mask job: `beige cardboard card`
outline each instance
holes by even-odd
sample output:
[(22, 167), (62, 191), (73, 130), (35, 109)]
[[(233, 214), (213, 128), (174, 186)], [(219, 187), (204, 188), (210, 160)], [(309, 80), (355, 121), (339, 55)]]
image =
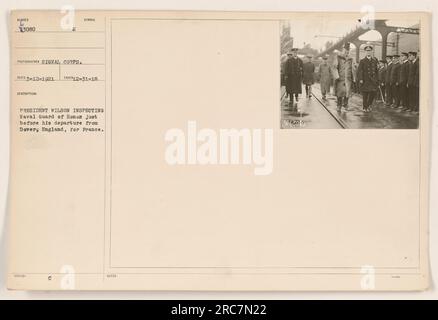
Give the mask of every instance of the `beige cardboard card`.
[(423, 13), (272, 13), (67, 11), (12, 11), (10, 19), (11, 45), (11, 133), (10, 234), (8, 284), (10, 289), (29, 290), (422, 290), (428, 288), (428, 172), (430, 96), (430, 15)]

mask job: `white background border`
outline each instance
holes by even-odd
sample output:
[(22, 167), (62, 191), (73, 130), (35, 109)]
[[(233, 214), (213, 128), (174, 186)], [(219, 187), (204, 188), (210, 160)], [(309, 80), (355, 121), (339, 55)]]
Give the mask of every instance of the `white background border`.
[[(223, 292), (30, 292), (10, 291), (6, 290), (6, 233), (7, 217), (6, 212), (9, 169), (9, 39), (8, 31), (9, 11), (13, 9), (59, 9), (65, 5), (72, 5), (77, 9), (128, 10), (202, 10), (227, 11), (359, 11), (364, 4), (374, 6), (376, 12), (407, 11), (426, 11), (432, 13), (432, 30), (438, 30), (438, 24), (436, 18), (438, 14), (438, 2), (434, 0), (417, 0), (397, 2), (397, 7), (390, 1), (375, 1), (339, 0), (335, 1), (319, 0), (294, 1), (290, 0), (185, 0), (115, 0), (111, 1), (97, 0), (73, 0), (69, 1), (51, 0), (1, 0), (0, 5), (0, 71), (0, 139), (0, 299), (142, 299), (438, 299), (438, 289), (433, 285), (438, 276), (438, 197), (432, 197), (438, 193), (437, 160), (438, 152), (437, 144), (438, 134), (438, 116), (432, 109), (432, 136), (430, 198), (430, 246), (431, 286), (429, 290), (424, 292), (337, 292), (281, 292), (277, 293)], [(437, 48), (436, 35), (430, 35), (433, 50), (431, 69), (433, 73), (433, 77), (438, 74), (437, 69), (438, 64), (434, 63), (434, 58)], [(436, 94), (434, 90), (432, 102), (436, 100)]]

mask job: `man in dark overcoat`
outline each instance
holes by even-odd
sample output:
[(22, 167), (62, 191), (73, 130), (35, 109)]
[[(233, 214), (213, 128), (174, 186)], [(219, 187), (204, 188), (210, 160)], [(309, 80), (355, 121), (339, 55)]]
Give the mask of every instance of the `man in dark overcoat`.
[(293, 106), (295, 101), (297, 104), (299, 95), (302, 91), (303, 71), (303, 64), (302, 60), (297, 56), (298, 49), (294, 47), (291, 51), (290, 56), (286, 62), (284, 68), (284, 72), (286, 88), (286, 91), (290, 98), (290, 105)]
[(303, 82), (305, 86), (306, 96), (307, 98), (311, 98), (312, 92), (312, 85), (314, 84), (314, 80), (315, 74), (314, 76), (315, 70), (315, 66), (312, 61), (312, 56), (307, 54), (306, 61), (303, 65)]

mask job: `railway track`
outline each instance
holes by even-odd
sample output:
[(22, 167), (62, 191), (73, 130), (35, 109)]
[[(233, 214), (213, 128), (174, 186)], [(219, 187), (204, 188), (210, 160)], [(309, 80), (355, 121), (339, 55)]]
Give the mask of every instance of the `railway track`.
[[(348, 124), (344, 121), (336, 111), (332, 111), (324, 102), (313, 93), (311, 94), (315, 105), (321, 107), (323, 113), (328, 114), (329, 118), (333, 119), (340, 129), (347, 129), (349, 128)], [(286, 92), (284, 91), (281, 95), (281, 101), (284, 101), (286, 98)], [(308, 99), (306, 98), (300, 98), (303, 99)]]
[(312, 93), (311, 94), (316, 100), (323, 108), (326, 112), (328, 112), (333, 119), (338, 123), (340, 127), (344, 129), (348, 129), (348, 125), (337, 116), (339, 115), (335, 115), (332, 111), (330, 111), (324, 103), (317, 97)]

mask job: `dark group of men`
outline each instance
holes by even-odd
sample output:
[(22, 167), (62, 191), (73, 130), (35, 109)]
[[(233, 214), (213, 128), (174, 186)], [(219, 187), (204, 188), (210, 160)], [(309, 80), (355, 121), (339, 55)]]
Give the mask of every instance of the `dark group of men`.
[[(340, 113), (343, 109), (347, 112), (349, 100), (356, 86), (362, 95), (363, 101), (363, 112), (367, 113), (372, 111), (374, 101), (381, 100), (388, 107), (397, 108), (409, 112), (418, 113), (419, 107), (419, 59), (417, 51), (405, 52), (399, 55), (386, 56), (386, 60), (377, 60), (373, 53), (374, 49), (372, 45), (368, 44), (364, 47), (365, 55), (356, 68), (350, 55), (350, 43), (345, 43), (341, 50), (334, 58), (330, 64), (327, 61), (328, 56), (322, 57), (323, 61), (319, 67), (319, 75), (321, 87), (322, 99), (326, 101), (326, 95), (330, 90), (330, 84), (334, 85), (334, 93), (337, 99), (337, 109)], [(310, 56), (306, 57), (305, 63), (297, 56), (298, 49), (294, 48), (288, 52), (287, 59), (282, 66), (282, 81), (286, 88), (286, 94), (289, 98), (289, 105), (296, 108), (302, 84), (306, 85), (306, 98), (311, 98), (311, 87), (314, 82), (315, 67)]]
[(307, 55), (304, 62), (297, 54), (298, 50), (297, 48), (292, 48), (287, 54), (287, 59), (282, 65), (282, 85), (285, 85), (286, 89), (286, 93), (289, 98), (290, 104), (291, 106), (296, 107), (299, 96), (302, 92), (302, 85), (304, 84), (307, 99), (312, 97), (312, 86), (315, 81), (315, 66), (312, 62), (312, 55)]
[(379, 74), (379, 82), (382, 93), (382, 99), (387, 107), (402, 109), (408, 112), (418, 113), (419, 109), (419, 74), (420, 70), (419, 57), (417, 52), (412, 51), (410, 52), (404, 52), (400, 55), (387, 56), (385, 60), (381, 60), (378, 72)]

